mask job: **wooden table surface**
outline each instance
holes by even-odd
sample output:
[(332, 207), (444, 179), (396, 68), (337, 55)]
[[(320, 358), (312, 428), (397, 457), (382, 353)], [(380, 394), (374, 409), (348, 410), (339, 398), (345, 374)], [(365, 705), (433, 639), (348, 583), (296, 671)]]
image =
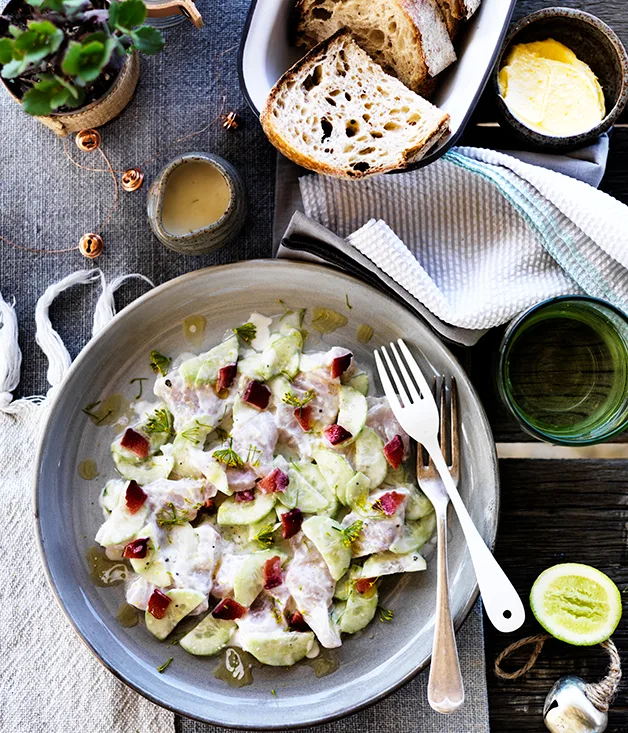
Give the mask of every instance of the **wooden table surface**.
[[(628, 586), (628, 460), (603, 458), (546, 460), (525, 458), (500, 460), (502, 505), (496, 555), (523, 597), (527, 597), (537, 575), (547, 567), (560, 562), (581, 562), (593, 565), (611, 576), (622, 590)], [(512, 682), (498, 680), (493, 671), (495, 657), (508, 644), (525, 635), (537, 633), (540, 627), (530, 618), (522, 630), (506, 636), (497, 633), (486, 623), (486, 654), (490, 712), (492, 733), (528, 733), (546, 731), (542, 718), (543, 701), (552, 684), (563, 674), (577, 674), (592, 682), (604, 674), (607, 658), (602, 648), (580, 649), (554, 641), (548, 644), (534, 669), (524, 677)], [(492, 371), (503, 329), (494, 329), (473, 349), (456, 353), (469, 371), (487, 410), (497, 443), (507, 443), (529, 441), (501, 406), (495, 390)], [(624, 113), (612, 133), (608, 169), (600, 188), (628, 205), (628, 114)], [(464, 144), (507, 149), (515, 144), (497, 124), (497, 114), (489, 91), (485, 96), (465, 134)], [(563, 0), (555, 4), (589, 11), (609, 23), (628, 47), (628, 3), (624, 0)], [(628, 681), (623, 686), (609, 716), (609, 733), (625, 733), (628, 729)], [(624, 604), (625, 616), (613, 638), (622, 653), (623, 665), (628, 679), (628, 587)], [(515, 19), (553, 3), (538, 0), (519, 0), (515, 12)], [(620, 440), (628, 442), (627, 433)]]

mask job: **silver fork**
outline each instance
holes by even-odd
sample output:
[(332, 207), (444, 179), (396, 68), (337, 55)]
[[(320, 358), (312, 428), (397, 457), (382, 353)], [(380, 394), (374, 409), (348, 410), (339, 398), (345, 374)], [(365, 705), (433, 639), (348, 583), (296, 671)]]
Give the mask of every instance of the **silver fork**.
[[(420, 487), (432, 503), (436, 516), (437, 540), (437, 601), (432, 656), (428, 686), (428, 702), (433, 709), (441, 713), (452, 713), (464, 703), (464, 686), (461, 673), (449, 599), (447, 551), (447, 516), (449, 496), (431, 458), (424, 465), (422, 445), (417, 444), (417, 479)], [(449, 409), (447, 404), (445, 378), (443, 377), (437, 391), (440, 396), (440, 448), (445, 457), (449, 454), (448, 470), (456, 486), (459, 480), (458, 400), (455, 379), (451, 378)]]
[(506, 633), (518, 629), (525, 622), (525, 610), (520, 597), (477, 530), (452, 479), (438, 442), (439, 416), (437, 407), (426, 380), (418, 365), (403, 340), (399, 339), (397, 343), (404, 357), (403, 361), (395, 344), (391, 342), (390, 347), (397, 363), (396, 368), (384, 346), (381, 350), (391, 375), (387, 372), (379, 352), (375, 350), (375, 358), (382, 384), (392, 410), (403, 429), (417, 442), (421, 443), (431, 457), (439, 473), (454, 507), (467, 542), (486, 613), (492, 624), (500, 631)]

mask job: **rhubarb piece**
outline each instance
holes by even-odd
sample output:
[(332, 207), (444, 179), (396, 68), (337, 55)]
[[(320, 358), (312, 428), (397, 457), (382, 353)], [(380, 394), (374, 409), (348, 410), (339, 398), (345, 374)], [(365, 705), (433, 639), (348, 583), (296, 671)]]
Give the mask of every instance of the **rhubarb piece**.
[(303, 407), (296, 407), (293, 413), (295, 418), (304, 432), (308, 432), (312, 426), (312, 410), (311, 406), (307, 405)]
[(390, 516), (394, 514), (405, 499), (405, 495), (395, 491), (391, 491), (383, 495), (375, 502), (374, 506), (388, 516)]
[(120, 446), (132, 452), (142, 459), (146, 459), (149, 454), (150, 444), (147, 438), (131, 428), (128, 428), (122, 437)]
[(353, 355), (350, 353), (333, 359), (331, 365), (331, 374), (332, 378), (336, 378), (342, 376), (346, 370), (350, 367)]
[(241, 491), (234, 493), (234, 502), (249, 502), (255, 500), (255, 493), (254, 489), (246, 489), (248, 490)]
[(378, 578), (359, 578), (355, 583), (355, 588), (358, 593), (363, 594), (367, 593), (373, 586)]
[(226, 366), (219, 369), (216, 387), (216, 392), (219, 393), (223, 390), (228, 389), (232, 384), (236, 376), (237, 370), (237, 366), (235, 363)]
[(297, 611), (290, 616), (289, 621), (289, 629), (292, 631), (302, 632), (306, 632), (310, 631), (310, 628), (306, 622), (301, 612)]
[(134, 514), (143, 506), (147, 498), (147, 494), (142, 489), (136, 481), (131, 480), (127, 486), (126, 490), (125, 499), (126, 505), (129, 513)]
[(325, 436), (331, 445), (337, 445), (346, 441), (352, 438), (352, 434), (340, 425), (337, 423), (326, 428), (324, 432)]
[(248, 609), (237, 602), (233, 599), (229, 598), (224, 598), (213, 610), (211, 614), (214, 618), (229, 621), (233, 621), (243, 617), (246, 613)]
[(246, 387), (242, 399), (245, 402), (261, 410), (267, 409), (271, 394), (271, 390), (262, 383), (256, 380), (251, 380)]
[(126, 545), (123, 551), (123, 558), (130, 559), (141, 559), (145, 558), (148, 552), (148, 546), (149, 538), (138, 538)]
[(393, 469), (397, 469), (403, 461), (404, 457), (404, 447), (402, 439), (400, 435), (395, 435), (384, 447), (384, 455), (389, 464)]
[(303, 516), (301, 510), (297, 507), (296, 507), (281, 515), (282, 529), (282, 535), (283, 539), (288, 539), (292, 537), (300, 531), (303, 520)]
[(275, 468), (272, 472), (262, 479), (257, 484), (258, 488), (264, 493), (284, 492), (289, 483), (289, 476), (279, 468)]
[(282, 575), (281, 560), (279, 556), (274, 556), (266, 561), (264, 565), (264, 589), (269, 590), (282, 584)]
[(204, 504), (200, 507), (199, 512), (202, 513), (212, 515), (216, 513), (217, 509), (214, 499), (207, 499)]
[(151, 595), (148, 602), (148, 612), (157, 619), (163, 619), (170, 604), (173, 601), (159, 589), (155, 589)]

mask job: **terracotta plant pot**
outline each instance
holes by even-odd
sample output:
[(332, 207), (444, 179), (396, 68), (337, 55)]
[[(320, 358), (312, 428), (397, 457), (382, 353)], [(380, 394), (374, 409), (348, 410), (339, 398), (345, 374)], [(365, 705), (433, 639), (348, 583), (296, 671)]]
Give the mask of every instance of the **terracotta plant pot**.
[[(58, 136), (63, 137), (83, 129), (100, 127), (116, 117), (123, 111), (133, 97), (139, 77), (139, 55), (135, 52), (126, 57), (124, 65), (110, 89), (102, 97), (79, 109), (66, 113), (54, 113), (49, 116), (34, 117), (55, 132)], [(21, 104), (21, 100), (4, 84), (5, 88), (15, 101)]]

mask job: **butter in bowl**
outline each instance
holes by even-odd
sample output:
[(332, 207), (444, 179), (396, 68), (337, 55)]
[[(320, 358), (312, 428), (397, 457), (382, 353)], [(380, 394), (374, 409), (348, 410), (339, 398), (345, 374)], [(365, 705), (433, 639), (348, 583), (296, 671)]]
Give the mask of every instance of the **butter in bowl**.
[(495, 70), (494, 81), (498, 96), (498, 104), (504, 120), (516, 135), (535, 147), (550, 149), (573, 148), (588, 144), (612, 126), (624, 108), (628, 99), (628, 57), (620, 40), (610, 28), (596, 17), (584, 12), (567, 8), (548, 8), (529, 15), (514, 26), (503, 48)]

